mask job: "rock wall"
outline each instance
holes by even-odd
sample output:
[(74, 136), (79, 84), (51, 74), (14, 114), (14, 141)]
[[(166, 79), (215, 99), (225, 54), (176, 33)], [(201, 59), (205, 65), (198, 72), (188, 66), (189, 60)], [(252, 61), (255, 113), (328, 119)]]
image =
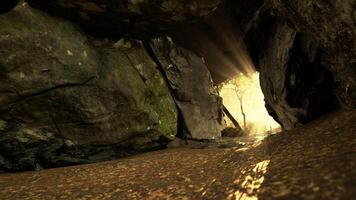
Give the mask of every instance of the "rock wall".
[(275, 24), (270, 36), (270, 38), (265, 47), (269, 51), (265, 51), (261, 57), (259, 69), (260, 73), (261, 85), (262, 90), (265, 96), (265, 101), (271, 113), (277, 121), (281, 123), (284, 128), (288, 129), (292, 129), (299, 123), (306, 123), (326, 113), (338, 108), (338, 103), (332, 87), (334, 82), (332, 73), (325, 68), (321, 63), (321, 52), (316, 42), (309, 37), (296, 31), (288, 26), (286, 22), (278, 20)]
[[(30, 7), (25, 3), (6, 14), (0, 16), (0, 68), (2, 72), (0, 78), (0, 170), (11, 171), (31, 170), (107, 160), (165, 146), (177, 133), (177, 107), (186, 133), (192, 139), (215, 139), (220, 137), (223, 126), (221, 98), (213, 92), (210, 74), (202, 58), (187, 50), (177, 46), (170, 40), (163, 37), (159, 40), (153, 40), (154, 57), (159, 58), (158, 63), (148, 52), (141, 41), (122, 37), (120, 40), (89, 37), (78, 26)], [(152, 3), (127, 1), (114, 4), (104, 0), (100, 6), (106, 11), (98, 10), (99, 2), (83, 1), (74, 2), (51, 1), (41, 2), (33, 0), (29, 4), (53, 14), (62, 15), (56, 11), (72, 11), (84, 16), (83, 12), (93, 17), (88, 22), (92, 29), (98, 30), (102, 28), (107, 36), (117, 36), (123, 33), (120, 29), (125, 28), (128, 17), (136, 13), (137, 24), (146, 22), (153, 24), (158, 23), (158, 27), (165, 29), (163, 22), (172, 25), (204, 15), (216, 6), (217, 1), (210, 1), (204, 6), (191, 2), (187, 4), (176, 4), (172, 1), (161, 1), (163, 13), (154, 13), (155, 18), (149, 18), (150, 12), (156, 9)], [(121, 18), (117, 27), (108, 14), (113, 7), (118, 10), (114, 15)], [(107, 26), (121, 28), (111, 32), (106, 32), (100, 20), (108, 21)], [(164, 66), (165, 72), (162, 75), (157, 67)], [(88, 31), (85, 23), (76, 21)], [(160, 31), (153, 28), (142, 33), (149, 34), (151, 30)], [(142, 30), (150, 26), (141, 24)], [(67, 19), (73, 19), (70, 13)], [(167, 14), (173, 18), (167, 20)], [(132, 33), (131, 38), (138, 36)], [(171, 4), (178, 6), (173, 8)]]
[(0, 168), (4, 170), (21, 170), (97, 161), (114, 157), (129, 151), (160, 146), (160, 142), (165, 142), (175, 137), (177, 122), (175, 105), (167, 87), (155, 64), (147, 54), (140, 42), (133, 42), (128, 45), (123, 45), (89, 39), (85, 36), (79, 28), (67, 22), (22, 5), (10, 13), (0, 16), (0, 67), (1, 71), (0, 80)]
[(205, 59), (208, 67), (216, 84), (233, 77), (236, 73), (245, 72), (251, 57), (255, 67), (260, 73), (262, 89), (265, 95), (266, 106), (272, 116), (286, 129), (291, 129), (300, 123), (306, 123), (340, 107), (346, 108), (355, 107), (355, 54), (354, 14), (353, 9), (356, 4), (352, 1), (344, 1), (340, 0), (331, 2), (323, 1), (287, 1), (271, 0), (263, 2), (258, 0), (250, 1), (240, 0), (242, 1), (227, 0), (213, 15), (209, 15), (199, 26), (188, 26), (175, 34), (175, 39), (186, 47)]
[(339, 100), (343, 107), (355, 107), (356, 103), (356, 94), (355, 90), (356, 84), (355, 80), (356, 74), (356, 61), (355, 63), (356, 51), (355, 22), (355, 9), (356, 3), (352, 0), (346, 0), (324, 1), (320, 0), (314, 1), (303, 0), (299, 1), (273, 0), (269, 0), (268, 4), (272, 6), (273, 11), (280, 17), (288, 21), (291, 27), (299, 32), (306, 34), (315, 39), (324, 52), (323, 64), (333, 73), (335, 80), (334, 90)]
[[(352, 106), (352, 85), (351, 80), (354, 75), (351, 68), (344, 65), (344, 61), (351, 60), (352, 56), (341, 58), (337, 50), (332, 50), (321, 42), (317, 35), (313, 35), (309, 30), (304, 31), (296, 24), (291, 22), (291, 19), (301, 20), (299, 16), (290, 17), (286, 11), (282, 17), (281, 11), (276, 11), (276, 2), (267, 1), (264, 5), (262, 1), (238, 1), (228, 0), (213, 14), (208, 16), (197, 26), (189, 26), (174, 33), (174, 40), (186, 48), (203, 57), (216, 85), (231, 78), (238, 73), (245, 72), (249, 73), (255, 67), (260, 73), (262, 89), (265, 95), (266, 106), (272, 116), (286, 129), (291, 129), (300, 123), (307, 123), (324, 114), (339, 108), (339, 104)], [(345, 10), (345, 14), (349, 17), (349, 10)], [(337, 12), (342, 13), (339, 8), (334, 8)], [(287, 8), (289, 3), (281, 3)], [(336, 66), (337, 70), (333, 69), (336, 64), (341, 66)], [(345, 96), (346, 91), (350, 96)], [(348, 40), (349, 36), (342, 40)], [(326, 42), (329, 39), (324, 37)]]
[[(139, 0), (132, 1), (86, 0), (71, 1), (67, 0), (26, 0), (32, 8), (24, 4), (0, 18), (0, 169), (13, 171), (44, 168), (105, 160), (132, 153), (144, 149), (161, 148), (183, 128), (187, 137), (195, 139), (218, 139), (224, 126), (222, 115), (222, 101), (212, 88), (212, 76), (217, 84), (246, 69), (244, 65), (253, 63), (261, 74), (261, 84), (266, 100), (266, 106), (271, 115), (287, 129), (291, 129), (300, 123), (306, 123), (337, 108), (354, 108), (356, 104), (355, 81), (356, 74), (355, 61), (355, 4), (353, 0), (316, 1), (258, 0), (226, 0), (222, 5), (220, 0), (196, 0), (192, 1), (164, 0), (151, 1)], [(10, 4), (0, 12), (6, 12), (11, 8)], [(143, 40), (145, 45), (133, 38)]]
[[(340, 107), (346, 108), (355, 107), (355, 53), (354, 14), (353, 9), (356, 4), (352, 1), (335, 1), (331, 2), (321, 1), (287, 1), (271, 0), (263, 2), (258, 0), (250, 1), (243, 0), (239, 1), (227, 0), (214, 14), (207, 17), (203, 23), (178, 32), (176, 37), (186, 48), (191, 49), (200, 56), (204, 57), (214, 80), (217, 84), (232, 77), (238, 72), (244, 72), (249, 60), (249, 54), (256, 68), (261, 74), (261, 85), (265, 96), (266, 106), (272, 116), (286, 129), (291, 129), (300, 123), (306, 123)], [(246, 53), (243, 42), (248, 52), (246, 57)]]
[(266, 98), (266, 102), (271, 114), (287, 129), (293, 128), (296, 124), (309, 122), (326, 113), (341, 107), (348, 108), (355, 106), (355, 64), (354, 60), (356, 53), (355, 49), (354, 16), (352, 9), (355, 5), (352, 1), (335, 1), (331, 2), (321, 1), (277, 1), (271, 0), (266, 2), (267, 7), (258, 13), (259, 17), (247, 34), (245, 40), (252, 50), (254, 60), (260, 68), (261, 76), (261, 85)]
[(165, 32), (181, 24), (193, 22), (201, 17), (209, 14), (217, 8), (222, 0), (160, 0), (156, 1), (146, 0), (122, 0), (118, 1), (106, 0), (79, 0), (75, 1), (67, 0), (50, 0), (46, 1), (38, 0), (27, 0), (30, 6), (40, 9), (57, 16), (64, 17), (79, 24), (89, 32), (95, 35), (119, 37), (126, 35), (144, 38), (154, 35), (160, 32)]
[(203, 59), (192, 52), (181, 47), (177, 47), (173, 42), (171, 38), (164, 37), (152, 40), (152, 45), (154, 52), (168, 79), (169, 84), (170, 84), (178, 107), (181, 112), (189, 137), (195, 139), (217, 139), (221, 137), (221, 132), (226, 126), (223, 117), (223, 109), (222, 100), (213, 89), (213, 84), (210, 73)]

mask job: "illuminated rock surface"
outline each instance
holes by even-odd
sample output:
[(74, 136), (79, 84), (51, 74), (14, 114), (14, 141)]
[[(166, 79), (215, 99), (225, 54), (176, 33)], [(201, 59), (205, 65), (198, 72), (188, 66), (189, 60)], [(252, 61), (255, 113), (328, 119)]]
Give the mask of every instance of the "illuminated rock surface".
[(356, 179), (356, 153), (355, 149), (356, 141), (356, 114), (354, 110), (333, 113), (311, 123), (266, 139), (259, 144), (249, 145), (242, 148), (210, 148), (202, 149), (180, 148), (154, 152), (119, 160), (94, 164), (46, 170), (38, 172), (32, 172), (0, 175), (0, 199), (49, 199), (54, 197), (61, 199), (163, 199), (169, 198), (174, 199), (352, 199), (356, 193), (355, 183)]
[(202, 58), (190, 51), (176, 46), (170, 38), (159, 38), (153, 40), (152, 44), (154, 52), (167, 75), (168, 81), (171, 86), (178, 106), (182, 114), (186, 128), (190, 138), (199, 139), (217, 139), (221, 137), (221, 131), (225, 128), (225, 124), (223, 120), (222, 100), (212, 88), (213, 84), (211, 79), (211, 75)]

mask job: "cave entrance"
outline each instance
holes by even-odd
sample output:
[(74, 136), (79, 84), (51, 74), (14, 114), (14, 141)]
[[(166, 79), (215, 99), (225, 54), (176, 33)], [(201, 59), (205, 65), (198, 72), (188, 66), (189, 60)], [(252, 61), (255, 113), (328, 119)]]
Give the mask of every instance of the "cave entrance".
[[(281, 126), (269, 115), (265, 106), (264, 96), (260, 85), (259, 76), (259, 72), (254, 72), (247, 75), (242, 73), (240, 73), (236, 76), (230, 80), (226, 81), (220, 85), (220, 95), (223, 99), (225, 105), (232, 115), (238, 122), (240, 126), (246, 135), (253, 137), (257, 139), (262, 139), (268, 135), (274, 133), (281, 131)], [(229, 128), (234, 126), (230, 119), (226, 117), (225, 120)]]

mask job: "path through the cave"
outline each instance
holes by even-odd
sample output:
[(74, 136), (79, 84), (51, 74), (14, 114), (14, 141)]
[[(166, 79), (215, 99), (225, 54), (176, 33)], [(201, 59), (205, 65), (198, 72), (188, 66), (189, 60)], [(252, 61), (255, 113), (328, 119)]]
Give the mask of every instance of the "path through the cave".
[(351, 199), (356, 196), (356, 111), (340, 111), (291, 131), (272, 136), (261, 142), (242, 147), (218, 148), (179, 148), (153, 152), (118, 160), (93, 164), (45, 170), (41, 171), (0, 175), (0, 199), (126, 199), (270, 199)]

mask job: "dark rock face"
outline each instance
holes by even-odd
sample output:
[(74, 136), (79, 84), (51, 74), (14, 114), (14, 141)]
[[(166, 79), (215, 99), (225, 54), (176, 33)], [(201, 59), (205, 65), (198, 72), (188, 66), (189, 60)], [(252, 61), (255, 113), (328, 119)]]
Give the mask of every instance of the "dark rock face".
[(269, 0), (268, 4), (272, 6), (276, 14), (289, 22), (291, 27), (312, 37), (319, 44), (323, 51), (323, 56), (322, 61), (333, 74), (335, 79), (334, 90), (339, 100), (343, 107), (355, 107), (356, 103), (356, 84), (355, 80), (356, 74), (356, 61), (355, 63), (356, 53), (355, 20), (355, 9), (356, 3), (352, 0), (346, 0), (324, 1), (320, 0), (311, 2), (306, 0), (296, 1), (288, 1), (284, 0), (280, 1), (274, 0)]
[(181, 112), (188, 132), (190, 133), (190, 137), (196, 139), (216, 139), (221, 137), (221, 132), (225, 126), (223, 118), (223, 114), (222, 99), (214, 91), (211, 76), (202, 58), (192, 52), (181, 47), (177, 47), (170, 38), (160, 38), (152, 40), (152, 45), (154, 52), (162, 66), (164, 71), (173, 90), (177, 105)]
[(0, 121), (2, 127), (1, 131), (0, 144), (0, 172), (4, 171), (11, 172), (34, 170), (57, 167), (98, 162), (131, 155), (145, 151), (143, 149), (127, 148), (121, 144), (96, 146), (94, 145), (81, 145), (75, 144), (70, 140), (58, 136), (55, 131), (51, 131), (47, 129), (34, 127), (27, 127), (23, 123), (22, 125), (16, 124), (16, 128), (12, 127), (13, 124)]
[(321, 1), (279, 1), (269, 0), (260, 10), (256, 11), (256, 17), (244, 38), (245, 42), (257, 69), (261, 72), (261, 86), (265, 95), (266, 105), (270, 114), (287, 129), (292, 129), (297, 123), (307, 123), (324, 114), (340, 107), (347, 108), (355, 106), (355, 64), (354, 60), (355, 56), (354, 17), (352, 1), (335, 1), (331, 2)]
[(284, 128), (289, 129), (293, 128), (296, 124), (308, 122), (324, 114), (337, 108), (338, 103), (336, 97), (333, 92), (332, 85), (334, 84), (332, 73), (322, 66), (320, 59), (322, 53), (318, 47), (317, 43), (305, 35), (298, 33), (293, 29), (289, 28), (287, 24), (283, 21), (278, 21), (275, 25), (270, 37), (270, 39), (266, 47), (269, 51), (265, 52), (261, 57), (260, 66), (260, 75), (262, 91), (264, 92), (266, 104), (272, 109), (276, 119), (282, 124)]
[(146, 0), (123, 0), (119, 1), (105, 0), (81, 0), (77, 1), (65, 0), (50, 0), (46, 1), (38, 0), (27, 0), (31, 7), (40, 9), (52, 14), (69, 19), (78, 23), (88, 31), (96, 34), (108, 36), (122, 36), (128, 34), (131, 36), (146, 37), (150, 34), (155, 34), (158, 32), (165, 32), (179, 24), (193, 21), (212, 12), (220, 4), (220, 0), (160, 0), (156, 1)]
[(15, 7), (20, 0), (2, 0), (0, 8), (0, 14), (2, 14), (8, 12)]
[(263, 6), (255, 13), (255, 17), (246, 33), (243, 40), (247, 47), (249, 53), (258, 72), (260, 65), (260, 58), (263, 53), (267, 51), (266, 47), (272, 35), (274, 30), (273, 28), (277, 22), (278, 18), (276, 16), (272, 15), (271, 11), (267, 6)]
[(91, 162), (118, 156), (122, 149), (132, 150), (155, 146), (159, 146), (160, 141), (167, 141), (175, 137), (177, 120), (175, 105), (165, 84), (154, 63), (139, 42), (124, 46), (119, 43), (114, 47), (112, 43), (100, 41), (93, 44), (78, 28), (65, 21), (60, 20), (30, 8), (25, 5), (18, 7), (13, 11), (0, 17), (0, 68), (2, 72), (0, 78), (0, 168), (7, 170), (31, 169), (52, 166), (60, 166), (67, 163), (76, 163)]
[(243, 131), (239, 128), (228, 127), (226, 128), (222, 131), (222, 137), (239, 137), (243, 136)]

